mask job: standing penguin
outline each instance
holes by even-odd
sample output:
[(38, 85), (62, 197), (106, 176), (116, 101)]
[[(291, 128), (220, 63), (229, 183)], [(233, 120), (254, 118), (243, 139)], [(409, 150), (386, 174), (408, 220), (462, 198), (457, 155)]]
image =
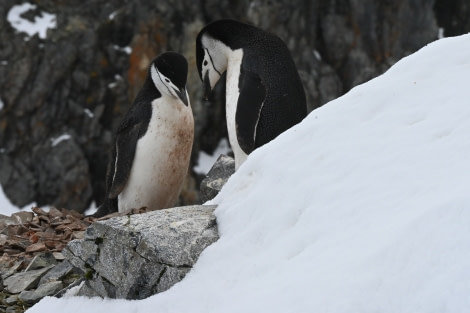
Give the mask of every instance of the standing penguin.
[(117, 211), (123, 212), (132, 208), (148, 207), (152, 209), (162, 209), (174, 205), (178, 197), (188, 170), (194, 135), (194, 125), (193, 116), (186, 88), (188, 64), (184, 56), (173, 52), (168, 52), (160, 55), (151, 62), (145, 83), (118, 128), (115, 136), (115, 140), (106, 178), (106, 199), (93, 216), (100, 217)]
[(196, 52), (198, 71), (204, 86), (206, 100), (222, 75), (226, 71), (226, 117), (229, 140), (235, 157), (235, 166), (237, 170), (252, 151), (275, 138), (281, 133), (298, 123), (307, 115), (306, 99), (302, 84), (294, 62), (287, 47), (281, 39), (256, 27), (233, 20), (219, 20), (205, 26), (199, 33), (196, 40)]

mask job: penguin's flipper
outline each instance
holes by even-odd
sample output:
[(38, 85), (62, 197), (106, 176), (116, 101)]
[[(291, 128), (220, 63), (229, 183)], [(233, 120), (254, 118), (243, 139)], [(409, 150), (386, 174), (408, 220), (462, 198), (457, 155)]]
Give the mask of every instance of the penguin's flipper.
[(245, 70), (242, 68), (240, 73), (239, 86), (239, 95), (235, 119), (236, 125), (237, 139), (242, 150), (247, 154), (251, 153), (255, 148), (256, 134), (256, 130), (266, 95), (266, 90), (259, 76), (253, 72)]
[(139, 138), (140, 130), (142, 123), (137, 123), (122, 131), (118, 131), (116, 139), (116, 153), (114, 173), (112, 180), (112, 184), (109, 190), (108, 197), (110, 199), (116, 198), (124, 188), (130, 173), (134, 158), (137, 142)]

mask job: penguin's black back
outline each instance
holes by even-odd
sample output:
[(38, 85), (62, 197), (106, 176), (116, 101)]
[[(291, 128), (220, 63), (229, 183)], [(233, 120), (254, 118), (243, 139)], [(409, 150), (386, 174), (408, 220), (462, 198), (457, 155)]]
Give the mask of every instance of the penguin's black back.
[[(270, 141), (289, 128), (298, 123), (307, 115), (306, 98), (300, 77), (289, 50), (283, 41), (278, 37), (251, 25), (232, 20), (218, 20), (204, 27), (198, 35), (196, 51), (197, 55), (204, 55), (201, 45), (202, 35), (206, 33), (213, 38), (221, 41), (233, 50), (243, 48), (243, 68), (247, 70), (258, 74), (266, 91), (266, 98), (257, 127), (255, 147), (258, 147)], [(199, 68), (201, 62), (197, 62)]]

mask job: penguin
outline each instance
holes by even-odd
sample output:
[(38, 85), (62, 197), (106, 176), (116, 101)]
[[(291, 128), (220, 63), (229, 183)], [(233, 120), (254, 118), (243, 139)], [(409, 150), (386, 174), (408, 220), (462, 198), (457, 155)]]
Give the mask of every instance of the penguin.
[(269, 142), (285, 131), (301, 121), (307, 114), (306, 96), (297, 69), (290, 53), (284, 42), (278, 37), (254, 26), (233, 20), (223, 19), (211, 23), (202, 28), (196, 37), (196, 57), (199, 76), (203, 83), (206, 101), (223, 74), (226, 73), (226, 118), (229, 141), (235, 157), (235, 165), (236, 171), (253, 150)]
[(134, 208), (148, 207), (153, 210), (167, 208), (175, 204), (178, 198), (182, 185), (187, 174), (194, 137), (194, 121), (186, 86), (188, 70), (188, 63), (183, 55), (173, 52), (166, 52), (156, 57), (150, 64), (145, 82), (131, 106), (118, 127), (115, 137), (107, 172), (105, 200), (92, 217), (100, 217), (117, 211), (124, 212)]

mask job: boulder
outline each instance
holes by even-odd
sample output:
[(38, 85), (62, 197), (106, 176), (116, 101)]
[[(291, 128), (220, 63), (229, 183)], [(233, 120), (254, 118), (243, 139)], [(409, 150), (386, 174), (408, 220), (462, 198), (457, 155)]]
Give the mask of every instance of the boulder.
[(18, 298), (23, 301), (29, 304), (34, 304), (40, 300), (44, 297), (53, 295), (60, 291), (63, 287), (61, 281), (52, 281), (41, 285), (36, 289), (31, 291), (27, 290), (22, 291), (19, 295)]
[(83, 272), (85, 282), (79, 290), (78, 295), (131, 299), (141, 299), (166, 290), (182, 279), (192, 267), (203, 250), (218, 239), (216, 220), (213, 214), (215, 206), (186, 206), (132, 215), (115, 217), (107, 220), (95, 222), (87, 229), (84, 239), (71, 241), (62, 252), (68, 261)]
[(212, 199), (218, 194), (224, 185), (230, 177), (235, 171), (235, 163), (234, 159), (228, 156), (224, 155), (220, 155), (219, 157), (205, 177), (202, 181), (200, 186), (201, 200), (203, 203)]
[(12, 294), (18, 293), (24, 290), (28, 290), (36, 287), (41, 277), (47, 273), (53, 266), (43, 268), (29, 271), (25, 272), (21, 272), (13, 275), (9, 277), (4, 280), (5, 290)]

